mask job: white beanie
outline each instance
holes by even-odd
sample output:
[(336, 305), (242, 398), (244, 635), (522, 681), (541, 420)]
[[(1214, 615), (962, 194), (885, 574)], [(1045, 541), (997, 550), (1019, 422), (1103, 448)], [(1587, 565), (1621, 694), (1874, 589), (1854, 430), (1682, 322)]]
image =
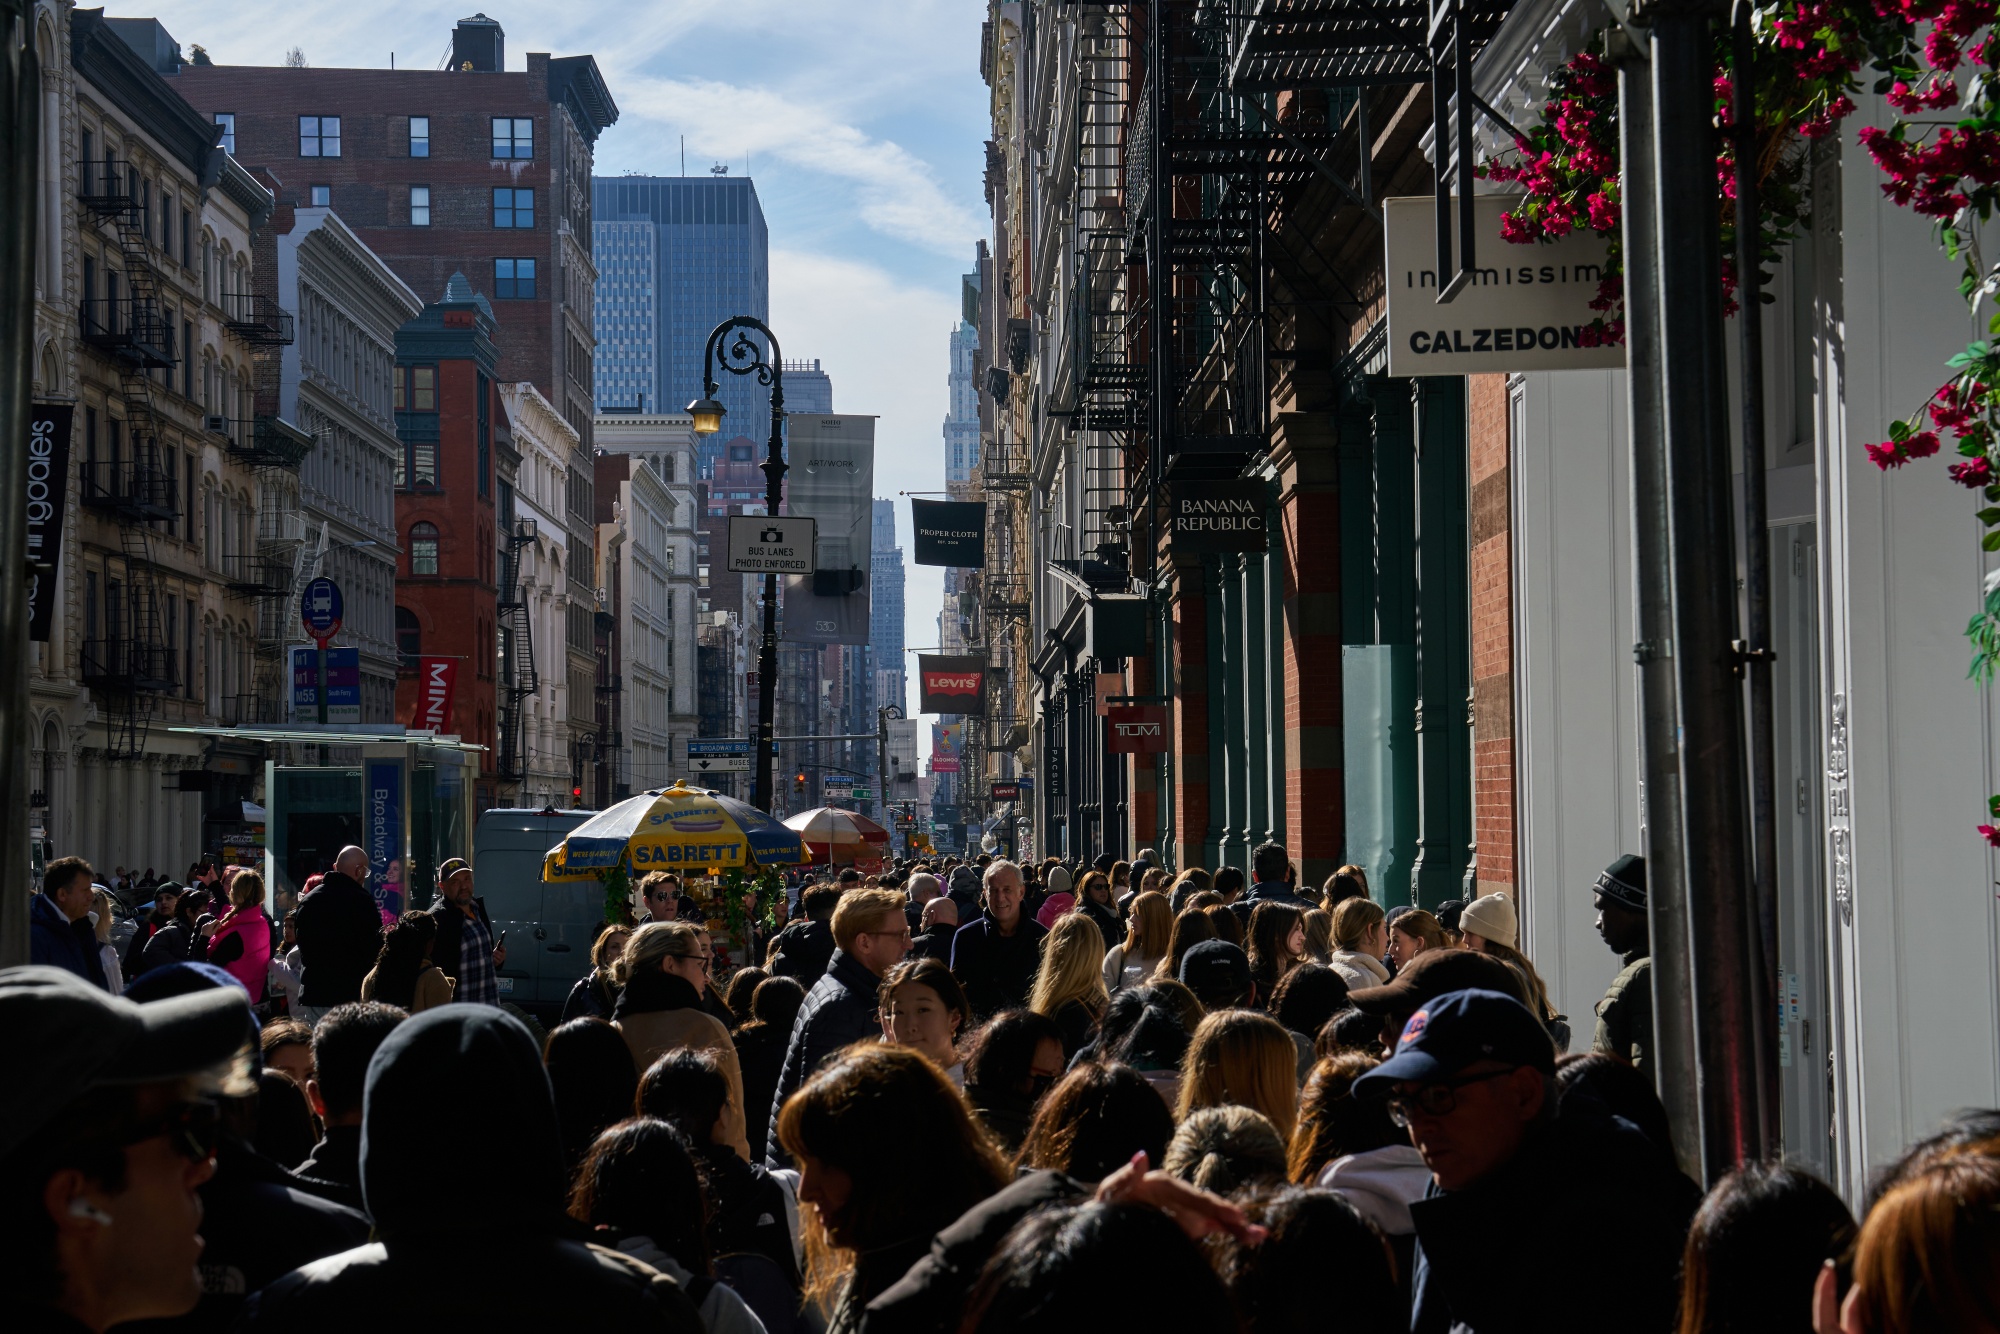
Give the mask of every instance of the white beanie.
[(1496, 892), (1476, 899), (1462, 910), (1459, 927), (1462, 933), (1471, 933), (1512, 948), (1517, 948), (1518, 924), (1515, 906), (1508, 894)]

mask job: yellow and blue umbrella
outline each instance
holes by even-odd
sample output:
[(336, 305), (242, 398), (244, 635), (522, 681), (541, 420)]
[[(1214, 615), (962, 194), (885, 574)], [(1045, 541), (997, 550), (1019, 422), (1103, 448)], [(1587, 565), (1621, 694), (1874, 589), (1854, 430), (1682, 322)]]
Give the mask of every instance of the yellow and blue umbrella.
[(677, 781), (672, 787), (638, 794), (596, 815), (574, 830), (544, 858), (544, 881), (600, 879), (623, 863), (635, 877), (656, 870), (691, 871), (803, 863), (811, 858), (799, 834), (745, 802)]

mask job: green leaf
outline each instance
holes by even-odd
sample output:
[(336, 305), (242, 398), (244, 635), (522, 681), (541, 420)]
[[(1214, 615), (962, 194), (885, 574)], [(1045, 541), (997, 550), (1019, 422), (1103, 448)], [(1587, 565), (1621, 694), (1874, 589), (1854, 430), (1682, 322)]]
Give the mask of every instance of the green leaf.
[(1901, 420), (1890, 422), (1888, 430), (1889, 438), (1892, 443), (1900, 444), (1906, 441), (1912, 433), (1912, 429), (1908, 423)]
[(1953, 369), (1962, 370), (1971, 368), (1983, 362), (1988, 358), (1990, 345), (1983, 341), (1975, 341), (1967, 346), (1965, 350), (1949, 359), (1947, 365)]
[(1982, 549), (1989, 552), (2000, 550), (2000, 531), (1986, 533), (1981, 540)]
[(1979, 512), (1978, 517), (1984, 525), (1990, 527), (2000, 523), (2000, 507), (1988, 507)]

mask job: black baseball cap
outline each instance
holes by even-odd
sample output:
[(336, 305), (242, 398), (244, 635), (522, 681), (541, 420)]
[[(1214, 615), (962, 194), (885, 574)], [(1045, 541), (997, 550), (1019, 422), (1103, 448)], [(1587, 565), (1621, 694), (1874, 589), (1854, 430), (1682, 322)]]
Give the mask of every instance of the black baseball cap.
[(1476, 1062), (1489, 1060), (1516, 1067), (1530, 1067), (1552, 1075), (1555, 1068), (1554, 1048), (1546, 1029), (1516, 998), (1494, 991), (1473, 989), (1448, 992), (1424, 1004), (1407, 1019), (1394, 1056), (1354, 1082), (1354, 1092), (1363, 1096), (1384, 1096), (1396, 1083), (1429, 1083), (1449, 1078)]
[(43, 965), (0, 970), (0, 1031), (11, 1035), (10, 1061), (23, 1077), (6, 1080), (0, 1090), (0, 1160), (10, 1153), (78, 1097), (102, 1086), (143, 1084), (195, 1075), (219, 1066), (252, 1045), (254, 1030), (246, 992), (238, 985), (213, 987), (144, 1004), (113, 996), (70, 972)]
[(1242, 948), (1227, 940), (1209, 939), (1198, 943), (1186, 951), (1180, 964), (1178, 980), (1201, 997), (1227, 994), (1241, 996), (1248, 995), (1252, 981), (1248, 959)]
[(470, 862), (463, 858), (451, 858), (439, 866), (437, 874), (437, 884), (442, 885), (461, 871), (469, 872), (473, 869)]
[(1385, 985), (1350, 990), (1348, 1003), (1362, 1012), (1382, 1016), (1406, 1015), (1443, 994), (1475, 988), (1498, 992), (1522, 1000), (1521, 983), (1512, 968), (1498, 958), (1466, 949), (1429, 949), (1416, 957)]

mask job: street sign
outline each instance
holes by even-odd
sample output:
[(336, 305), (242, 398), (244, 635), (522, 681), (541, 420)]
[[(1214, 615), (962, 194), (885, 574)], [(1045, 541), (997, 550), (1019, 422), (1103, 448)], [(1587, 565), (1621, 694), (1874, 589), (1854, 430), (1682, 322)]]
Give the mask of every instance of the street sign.
[(827, 774), (822, 779), (822, 787), (829, 787), (852, 786), (855, 781), (853, 775), (841, 774)]
[(748, 738), (686, 738), (684, 757), (690, 760), (703, 757), (714, 757), (749, 756), (752, 746)]
[(855, 800), (872, 800), (875, 795), (874, 790), (869, 788), (853, 787), (850, 792), (851, 798)]
[(1170, 708), (1163, 705), (1112, 705), (1106, 710), (1109, 729), (1106, 745), (1107, 754), (1160, 754), (1169, 751), (1168, 731), (1171, 724)]
[(719, 757), (700, 757), (689, 759), (687, 766), (690, 771), (698, 775), (710, 775), (732, 773), (749, 773), (751, 769), (750, 759), (748, 755)]
[(333, 579), (322, 576), (313, 579), (305, 588), (301, 606), (302, 620), (308, 635), (322, 647), (337, 634), (342, 625), (343, 601), (341, 590)]
[[(354, 647), (326, 649), (327, 723), (358, 724), (361, 720), (359, 649)], [(290, 649), (292, 680), (292, 721), (312, 722), (318, 718), (318, 651), (312, 647), (293, 645)]]
[(739, 515), (730, 517), (728, 523), (728, 571), (738, 573), (771, 573), (803, 575), (815, 573), (816, 521), (811, 518), (792, 516)]

